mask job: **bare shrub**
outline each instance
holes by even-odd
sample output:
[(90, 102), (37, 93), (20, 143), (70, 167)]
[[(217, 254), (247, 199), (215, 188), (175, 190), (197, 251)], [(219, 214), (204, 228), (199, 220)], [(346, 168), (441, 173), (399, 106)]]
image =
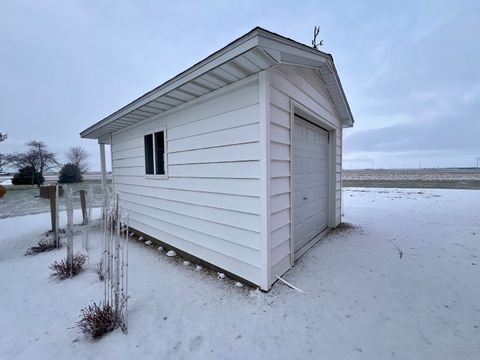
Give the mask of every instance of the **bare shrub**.
[(73, 256), (72, 265), (66, 260), (68, 259), (63, 259), (59, 262), (54, 262), (50, 267), (53, 271), (52, 276), (58, 278), (56, 279), (62, 280), (67, 278), (72, 277), (83, 271), (85, 263), (87, 259), (85, 255), (81, 254), (77, 254)]
[(104, 303), (99, 305), (95, 303), (81, 310), (82, 314), (81, 319), (77, 324), (83, 333), (90, 336), (94, 339), (98, 339), (117, 328), (121, 328), (125, 331), (122, 319), (115, 313), (113, 306)]
[(36, 254), (54, 250), (57, 249), (55, 240), (52, 238), (47, 238), (49, 239), (44, 239), (40, 241), (35, 245), (31, 247), (26, 251), (25, 255), (34, 255)]
[(104, 281), (105, 279), (104, 273), (102, 267), (102, 262), (98, 262), (96, 267), (95, 269), (95, 273), (96, 273), (100, 281)]
[[(48, 230), (45, 234), (45, 236), (50, 237), (48, 236), (53, 236), (55, 235), (55, 231), (51, 230)], [(64, 229), (58, 229), (58, 234), (62, 235), (66, 234), (66, 230)]]

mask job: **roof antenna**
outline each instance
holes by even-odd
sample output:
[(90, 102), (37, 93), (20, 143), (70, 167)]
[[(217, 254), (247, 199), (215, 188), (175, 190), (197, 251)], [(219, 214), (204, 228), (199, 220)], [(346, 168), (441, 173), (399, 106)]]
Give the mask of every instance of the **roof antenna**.
[(312, 42), (312, 46), (314, 49), (318, 49), (318, 46), (323, 46), (325, 41), (321, 40), (317, 43), (317, 37), (319, 33), (320, 29), (320, 27), (319, 26), (315, 26), (314, 29), (314, 36)]

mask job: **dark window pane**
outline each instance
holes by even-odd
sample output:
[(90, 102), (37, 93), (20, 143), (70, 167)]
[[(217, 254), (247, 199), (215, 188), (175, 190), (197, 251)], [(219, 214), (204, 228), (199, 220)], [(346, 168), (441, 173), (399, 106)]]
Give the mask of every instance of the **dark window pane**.
[(144, 140), (145, 160), (145, 173), (148, 174), (154, 174), (154, 169), (153, 148), (153, 136), (154, 135), (150, 134), (144, 136)]
[(160, 175), (164, 175), (165, 173), (165, 168), (164, 157), (165, 153), (164, 138), (164, 131), (160, 131), (160, 132), (155, 133), (155, 158), (156, 162), (155, 166), (156, 170), (156, 174)]

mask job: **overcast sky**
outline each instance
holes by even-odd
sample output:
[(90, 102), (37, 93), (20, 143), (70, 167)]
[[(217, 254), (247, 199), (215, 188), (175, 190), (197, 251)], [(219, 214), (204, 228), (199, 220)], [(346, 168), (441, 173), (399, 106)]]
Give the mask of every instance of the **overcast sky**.
[(98, 146), (94, 140), (80, 140), (79, 132), (192, 65), (258, 25), (306, 44), (311, 42), (313, 25), (320, 25), (320, 38), (326, 42), (321, 50), (332, 53), (355, 119), (355, 127), (344, 132), (344, 168), (369, 167), (473, 166), (480, 149), (480, 1), (262, 1), (175, 1), (168, 5), (163, 1), (88, 1), (40, 1), (0, 0), (0, 132), (8, 132), (8, 140), (0, 144), (0, 152), (21, 151), (24, 143), (33, 139), (44, 141), (64, 161), (63, 155), (70, 146), (82, 145), (91, 153), (91, 170), (99, 169)]

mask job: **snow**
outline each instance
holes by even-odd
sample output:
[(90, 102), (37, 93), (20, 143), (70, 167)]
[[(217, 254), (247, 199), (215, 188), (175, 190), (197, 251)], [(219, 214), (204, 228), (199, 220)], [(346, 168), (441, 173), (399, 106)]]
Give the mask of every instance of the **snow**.
[(175, 257), (177, 255), (175, 251), (171, 250), (169, 251), (168, 251), (166, 255), (169, 257)]
[[(24, 257), (25, 250), (40, 239), (40, 233), (49, 229), (49, 213), (0, 219), (0, 358), (11, 359), (130, 359), (134, 358), (153, 359), (222, 359), (251, 358), (286, 359), (477, 359), (480, 352), (480, 270), (480, 232), (479, 217), (480, 191), (468, 190), (348, 189), (344, 193), (345, 222), (352, 224), (333, 231), (299, 260), (294, 268), (281, 277), (304, 291), (304, 295), (279, 282), (267, 294), (247, 286), (239, 288), (230, 278), (219, 282), (215, 273), (209, 270), (199, 272), (176, 261), (168, 261), (164, 253), (137, 242), (129, 243), (129, 331), (127, 336), (118, 330), (95, 342), (86, 338), (74, 327), (82, 308), (102, 298), (103, 285), (93, 273), (99, 258), (99, 233), (92, 230), (90, 258), (86, 270), (75, 278), (59, 282), (50, 277), (49, 265), (65, 256), (65, 249)], [(75, 250), (81, 249), (80, 235), (75, 237)], [(80, 213), (76, 211), (76, 221), (81, 222)], [(61, 223), (65, 224), (65, 215), (61, 213)]]
[(11, 178), (0, 178), (0, 185), (12, 185), (12, 183)]
[(189, 261), (183, 261), (183, 265), (186, 266), (188, 266), (192, 263)]
[(145, 240), (145, 245), (149, 246), (150, 244), (151, 246), (152, 242), (151, 240), (147, 240), (146, 242)]

